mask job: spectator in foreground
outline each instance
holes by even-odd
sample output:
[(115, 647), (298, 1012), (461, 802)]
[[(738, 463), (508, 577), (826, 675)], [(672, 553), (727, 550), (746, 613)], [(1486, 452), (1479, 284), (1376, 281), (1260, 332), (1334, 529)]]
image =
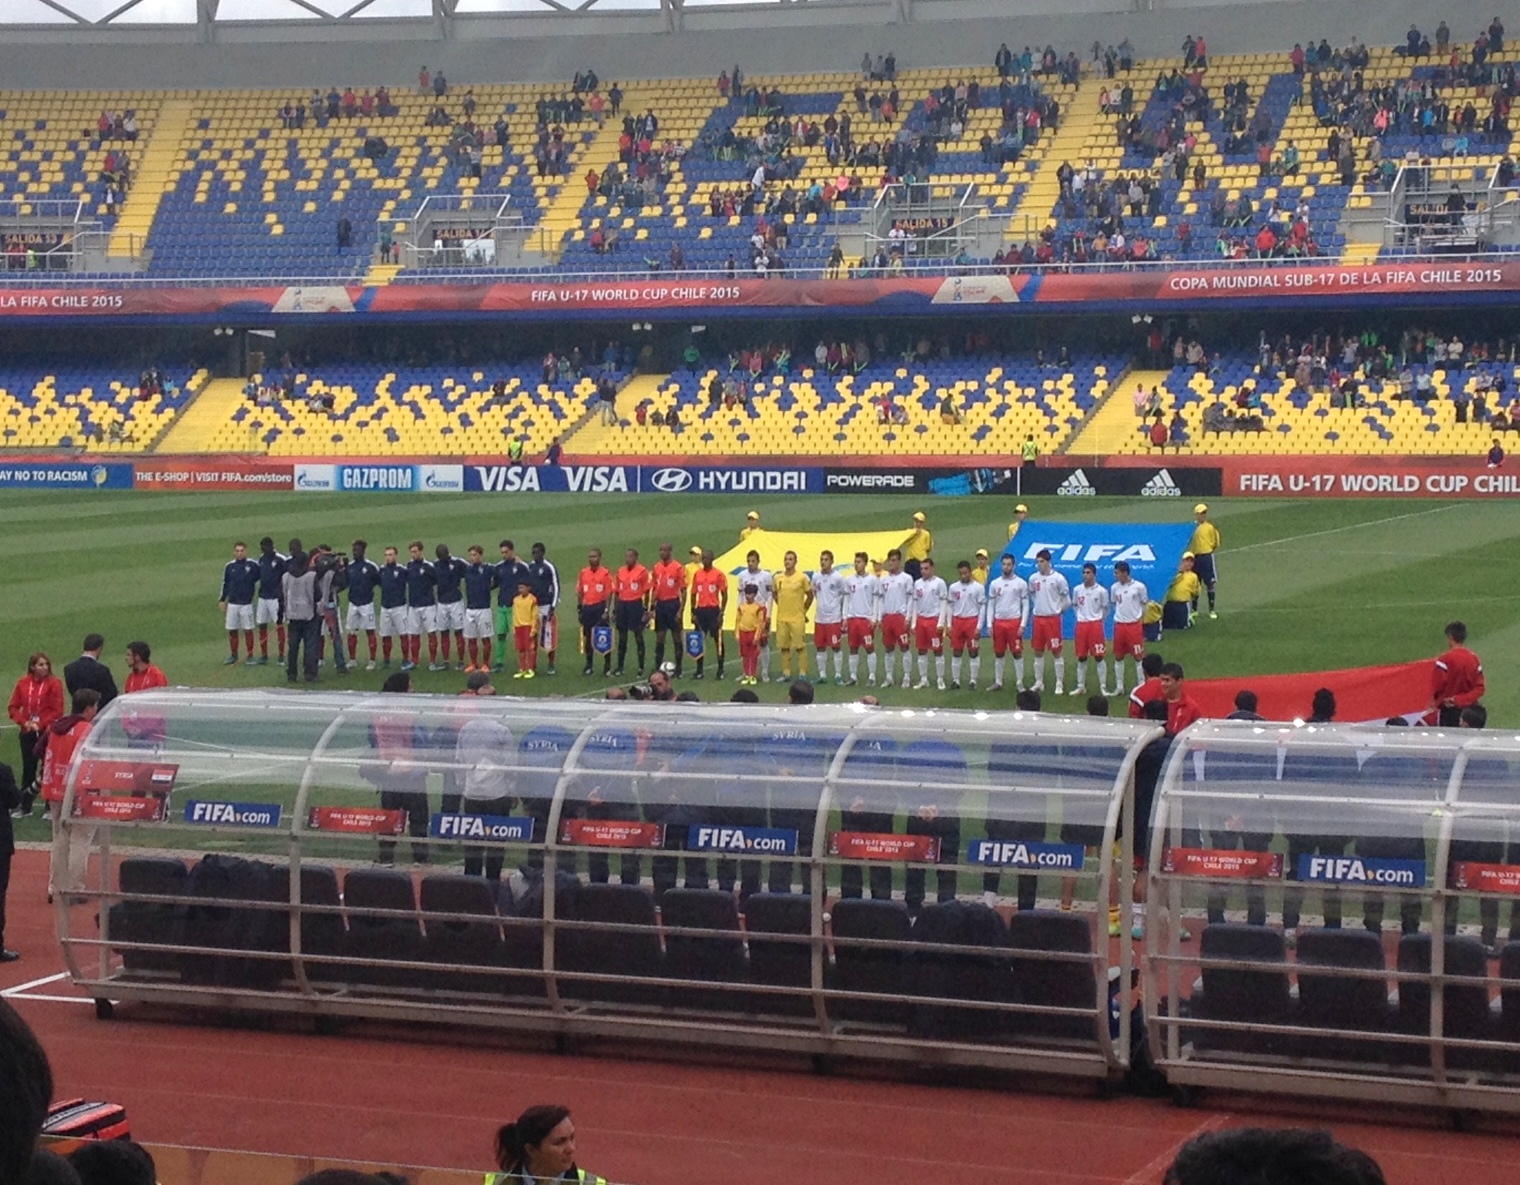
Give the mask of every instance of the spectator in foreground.
[(5, 1099), (5, 1106), (0, 1108), (0, 1182), (20, 1182), (25, 1180), (41, 1128), (53, 1097), (53, 1078), (46, 1054), (28, 1026), (9, 1004), (0, 999), (0, 1099)]
[(515, 1122), (502, 1125), (496, 1136), (496, 1162), (502, 1172), (487, 1174), (484, 1185), (514, 1185), (518, 1182), (574, 1182), (580, 1185), (606, 1185), (605, 1179), (580, 1169), (575, 1163), (576, 1133), (568, 1108), (561, 1105), (536, 1105), (525, 1110)]
[(1294, 1129), (1237, 1128), (1206, 1133), (1187, 1142), (1178, 1153), (1164, 1179), (1164, 1185), (1384, 1185), (1385, 1179), (1379, 1165), (1364, 1153), (1335, 1141), (1329, 1132)]
[(88, 1140), (67, 1158), (82, 1185), (156, 1185), (156, 1167), (151, 1155), (144, 1147), (131, 1140)]

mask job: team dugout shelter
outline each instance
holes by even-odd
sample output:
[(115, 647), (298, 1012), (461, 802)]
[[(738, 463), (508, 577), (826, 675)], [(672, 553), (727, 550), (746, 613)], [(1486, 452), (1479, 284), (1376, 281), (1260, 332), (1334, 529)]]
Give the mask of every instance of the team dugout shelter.
[[(328, 1028), (351, 1016), (657, 1044), (1060, 1074), (1108, 1082), (1126, 1073), (1142, 1017), (1149, 1055), (1181, 1091), (1213, 1086), (1495, 1110), (1520, 1110), (1520, 943), (1492, 954), (1466, 930), (1512, 911), (1520, 883), (1511, 845), (1520, 736), (1404, 728), (1204, 721), (1175, 738), (1152, 802), (1136, 802), (1136, 761), (1164, 736), (1148, 721), (830, 705), (669, 704), (160, 689), (117, 700), (100, 715), (71, 766), (55, 861), (90, 859), (78, 894), (99, 908), (56, 907), (67, 971), (105, 1017), (139, 1002), (311, 1016)], [(1107, 935), (1107, 903), (1131, 898), (1138, 875), (1148, 898), (1144, 939)], [(1129, 985), (1138, 980), (1144, 1009), (1132, 1013)], [(1068, 888), (1076, 908), (1053, 907)]]

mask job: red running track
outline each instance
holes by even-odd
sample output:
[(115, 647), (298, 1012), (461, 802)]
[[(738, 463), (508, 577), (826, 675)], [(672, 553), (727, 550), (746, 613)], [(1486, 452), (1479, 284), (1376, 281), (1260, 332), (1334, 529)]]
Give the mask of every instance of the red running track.
[[(495, 1126), (530, 1102), (561, 1100), (575, 1111), (584, 1166), (617, 1181), (649, 1185), (771, 1185), (777, 1180), (835, 1185), (970, 1182), (980, 1185), (1157, 1185), (1176, 1148), (1197, 1131), (1246, 1123), (1323, 1125), (1380, 1159), (1391, 1185), (1479, 1185), (1520, 1182), (1520, 1143), (1499, 1129), (1460, 1134), (1440, 1129), (1428, 1115), (1358, 1110), (1283, 1110), (1283, 1104), (1232, 1096), (1186, 1111), (1164, 1102), (1029, 1092), (812, 1075), (787, 1062), (781, 1068), (550, 1053), (440, 1029), (402, 1035), (376, 1026), (350, 1026), (340, 1037), (321, 1037), (281, 1024), (236, 1028), (140, 1007), (122, 1008), (113, 1022), (99, 1022), (88, 1004), (34, 998), (74, 995), (63, 980), (10, 997), (49, 1049), (61, 1095), (110, 1099), (126, 1104), (135, 1135), (147, 1142), (464, 1169), (487, 1167)], [(17, 856), (7, 938), (25, 957), (0, 973), (0, 991), (62, 971), (45, 892), (45, 853), (24, 851)]]

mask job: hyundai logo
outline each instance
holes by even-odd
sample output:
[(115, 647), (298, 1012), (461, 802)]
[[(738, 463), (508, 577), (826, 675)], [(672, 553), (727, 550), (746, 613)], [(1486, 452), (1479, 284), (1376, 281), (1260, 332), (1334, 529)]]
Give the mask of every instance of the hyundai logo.
[(688, 470), (680, 468), (663, 468), (654, 472), (650, 479), (650, 485), (656, 492), (679, 493), (689, 489), (693, 484), (693, 476)]

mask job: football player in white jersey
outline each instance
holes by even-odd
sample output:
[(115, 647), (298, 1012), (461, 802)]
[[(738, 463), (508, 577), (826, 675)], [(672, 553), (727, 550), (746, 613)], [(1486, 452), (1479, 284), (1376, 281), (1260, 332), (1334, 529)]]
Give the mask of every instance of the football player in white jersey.
[(914, 579), (904, 571), (901, 550), (894, 548), (887, 553), (886, 572), (880, 577), (881, 597), (881, 627), (884, 655), (883, 686), (890, 686), (894, 683), (895, 660), (899, 649), (903, 656), (902, 689), (911, 687), (911, 661), (909, 651), (909, 626), (914, 590)]
[[(746, 555), (746, 571), (735, 581), (742, 589), (754, 584), (757, 589), (756, 603), (765, 607), (768, 619), (774, 612), (774, 592), (773, 573), (760, 567), (760, 557), (758, 551), (752, 549)], [(770, 682), (770, 634), (766, 633), (760, 649), (759, 662), (759, 678), (761, 682)]]
[(1032, 690), (1044, 691), (1044, 654), (1047, 648), (1051, 651), (1054, 673), (1054, 695), (1064, 694), (1064, 661), (1062, 657), (1062, 616), (1071, 603), (1069, 585), (1065, 577), (1052, 568), (1050, 550), (1042, 548), (1036, 555), (1037, 570), (1028, 581), (1031, 596), (1033, 620), (1032, 639), (1034, 655), (1034, 679)]
[(960, 689), (963, 652), (969, 651), (970, 689), (977, 689), (979, 670), (979, 641), (986, 610), (987, 592), (986, 587), (974, 580), (970, 561), (962, 561), (957, 565), (959, 579), (949, 587), (951, 622), (951, 689)]
[(815, 628), (814, 635), (817, 674), (814, 682), (821, 684), (828, 680), (827, 667), (829, 652), (834, 655), (835, 683), (842, 684), (844, 680), (844, 659), (840, 648), (843, 628), (843, 615), (846, 597), (845, 581), (843, 575), (834, 569), (834, 558), (832, 552), (826, 550), (820, 553), (819, 569), (812, 577)]
[(1030, 610), (1028, 584), (1016, 573), (1014, 556), (1005, 554), (1001, 560), (1001, 573), (992, 579), (988, 588), (988, 598), (994, 656), (994, 681), (991, 691), (1003, 690), (1006, 656), (1011, 650), (1014, 660), (1016, 691), (1024, 690), (1023, 634), (1028, 623)]
[(858, 683), (860, 651), (863, 647), (867, 656), (868, 685), (876, 685), (877, 659), (875, 651), (875, 634), (880, 614), (881, 589), (879, 579), (869, 569), (869, 558), (867, 552), (859, 551), (854, 555), (854, 571), (845, 577), (846, 597), (846, 629), (849, 654), (847, 686), (854, 686)]
[(1086, 693), (1087, 658), (1091, 657), (1096, 667), (1099, 693), (1108, 695), (1104, 673), (1104, 660), (1106, 653), (1104, 625), (1110, 604), (1109, 591), (1096, 582), (1096, 566), (1090, 562), (1083, 565), (1083, 580), (1071, 594), (1076, 617), (1075, 637), (1076, 685), (1072, 694), (1080, 696)]
[(913, 629), (919, 676), (915, 688), (922, 689), (929, 687), (929, 659), (931, 652), (934, 657), (937, 685), (940, 690), (945, 690), (944, 639), (949, 627), (949, 610), (948, 589), (944, 580), (935, 575), (933, 560), (926, 557), (921, 563), (921, 575), (914, 583), (913, 610)]
[(1149, 601), (1149, 594), (1145, 584), (1132, 578), (1130, 565), (1121, 559), (1114, 564), (1115, 581), (1109, 589), (1114, 616), (1111, 656), (1113, 695), (1123, 695), (1125, 687), (1124, 662), (1127, 657), (1133, 659), (1135, 670), (1135, 686), (1139, 686), (1144, 677), (1140, 667), (1146, 652), (1143, 625), (1144, 614)]

